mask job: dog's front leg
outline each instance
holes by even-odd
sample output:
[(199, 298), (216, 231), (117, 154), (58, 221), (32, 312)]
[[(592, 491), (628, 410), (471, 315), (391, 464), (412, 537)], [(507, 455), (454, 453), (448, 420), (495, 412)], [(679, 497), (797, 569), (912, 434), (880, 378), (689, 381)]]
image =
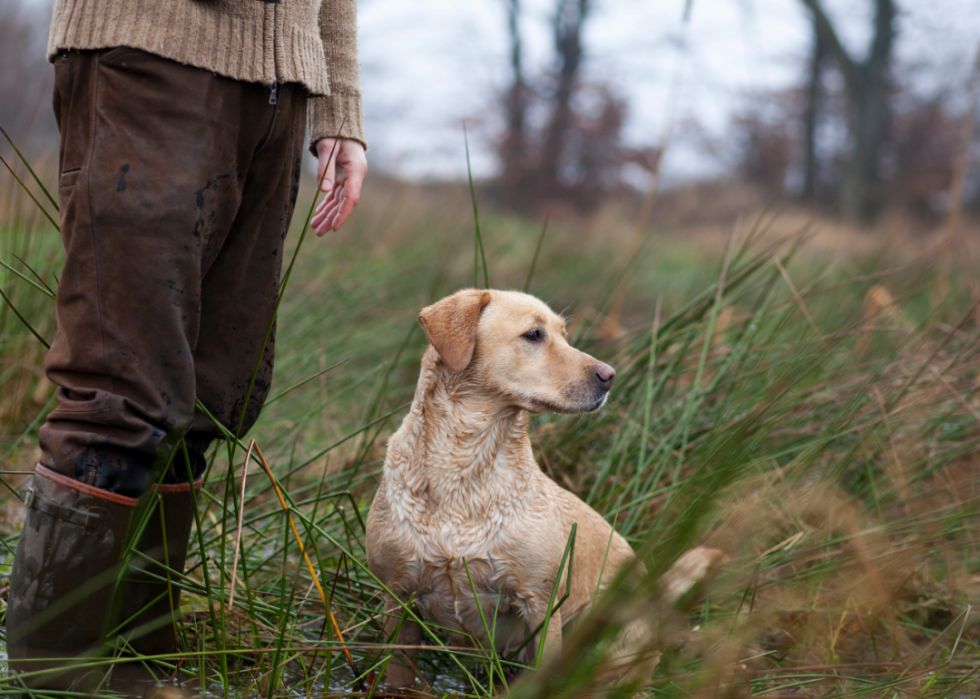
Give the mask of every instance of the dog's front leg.
[[(388, 614), (384, 623), (384, 633), (388, 642), (393, 642), (400, 646), (420, 646), (422, 638), (422, 630), (420, 624), (406, 615), (404, 608), (394, 598), (387, 596), (386, 610)], [(389, 684), (401, 687), (412, 687), (416, 680), (416, 674), (413, 663), (408, 652), (395, 649), (386, 670), (385, 679)], [(396, 629), (398, 632), (397, 639), (393, 639)], [(406, 616), (403, 622), (402, 616)]]
[[(541, 658), (543, 665), (560, 655), (562, 647), (562, 629), (561, 614), (560, 609), (554, 612), (549, 621), (544, 640)], [(540, 635), (534, 639), (530, 645), (529, 661), (533, 666), (537, 661), (537, 655), (540, 642)]]
[(560, 609), (554, 612), (549, 622), (544, 641), (542, 657), (542, 662), (549, 662), (560, 655), (562, 648), (562, 627), (561, 612)]

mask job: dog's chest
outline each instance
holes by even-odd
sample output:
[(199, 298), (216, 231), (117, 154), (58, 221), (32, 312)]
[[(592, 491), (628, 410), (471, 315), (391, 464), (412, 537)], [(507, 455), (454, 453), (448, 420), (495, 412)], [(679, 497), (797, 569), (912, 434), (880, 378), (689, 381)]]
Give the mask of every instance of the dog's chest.
[(486, 643), (485, 622), (494, 627), (494, 643), (501, 647), (523, 640), (528, 630), (527, 620), (535, 615), (542, 589), (550, 591), (549, 574), (560, 556), (542, 549), (542, 528), (555, 525), (539, 502), (527, 502), (515, 493), (457, 492), (438, 501), (405, 489), (395, 489), (395, 499), (389, 500), (399, 549), (407, 556), (403, 586), (414, 592), (417, 606), (423, 616), (445, 627), (464, 631)]
[(435, 484), (430, 481), (403, 480), (401, 474), (389, 473), (385, 488), (388, 507), (397, 535), (420, 560), (445, 560), (493, 557), (495, 548), (506, 547), (538, 530), (549, 509), (526, 480), (519, 480), (502, 474), (489, 478), (460, 478)]

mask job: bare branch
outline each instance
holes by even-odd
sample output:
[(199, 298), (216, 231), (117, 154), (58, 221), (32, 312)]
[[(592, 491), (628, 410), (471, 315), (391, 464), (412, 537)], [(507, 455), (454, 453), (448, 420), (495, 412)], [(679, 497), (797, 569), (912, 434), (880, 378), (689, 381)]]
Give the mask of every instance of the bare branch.
[(861, 68), (844, 47), (819, 0), (802, 0), (803, 4), (809, 9), (813, 17), (816, 30), (824, 40), (827, 47), (838, 63), (841, 72), (848, 85), (850, 91), (857, 92), (861, 79)]

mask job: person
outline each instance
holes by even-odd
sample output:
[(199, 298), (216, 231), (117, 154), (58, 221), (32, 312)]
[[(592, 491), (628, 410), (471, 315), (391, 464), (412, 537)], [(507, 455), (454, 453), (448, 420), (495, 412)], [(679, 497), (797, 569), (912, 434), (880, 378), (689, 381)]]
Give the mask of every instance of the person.
[(311, 221), (319, 236), (342, 226), (357, 203), (367, 169), (357, 54), (355, 0), (56, 0), (47, 55), (55, 66), (54, 109), (60, 130), (60, 225), (66, 259), (56, 298), (58, 332), (44, 363), (47, 375), (57, 387), (58, 404), (40, 429), (40, 461), (24, 497), (28, 512), (12, 566), (6, 619), (9, 666), (33, 687), (87, 689), (100, 679), (96, 671), (67, 659), (99, 655), (120, 633), (129, 647), (143, 655), (175, 652), (176, 642), (172, 613), (179, 603), (176, 583), (182, 573), (207, 446), (223, 434), (211, 416), (232, 434), (244, 435), (256, 420), (271, 383), (275, 343), (274, 320), (285, 238), (296, 204), (306, 129), (325, 194)]

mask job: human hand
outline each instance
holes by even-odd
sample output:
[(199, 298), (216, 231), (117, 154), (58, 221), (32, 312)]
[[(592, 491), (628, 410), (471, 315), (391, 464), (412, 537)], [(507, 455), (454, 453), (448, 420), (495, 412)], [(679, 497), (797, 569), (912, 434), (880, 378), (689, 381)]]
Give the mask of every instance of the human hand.
[(311, 224), (319, 237), (331, 230), (336, 231), (343, 225), (359, 200), (362, 183), (368, 169), (364, 147), (357, 141), (349, 139), (324, 138), (317, 141), (316, 146), (318, 157), (317, 180), (326, 196), (316, 209)]

